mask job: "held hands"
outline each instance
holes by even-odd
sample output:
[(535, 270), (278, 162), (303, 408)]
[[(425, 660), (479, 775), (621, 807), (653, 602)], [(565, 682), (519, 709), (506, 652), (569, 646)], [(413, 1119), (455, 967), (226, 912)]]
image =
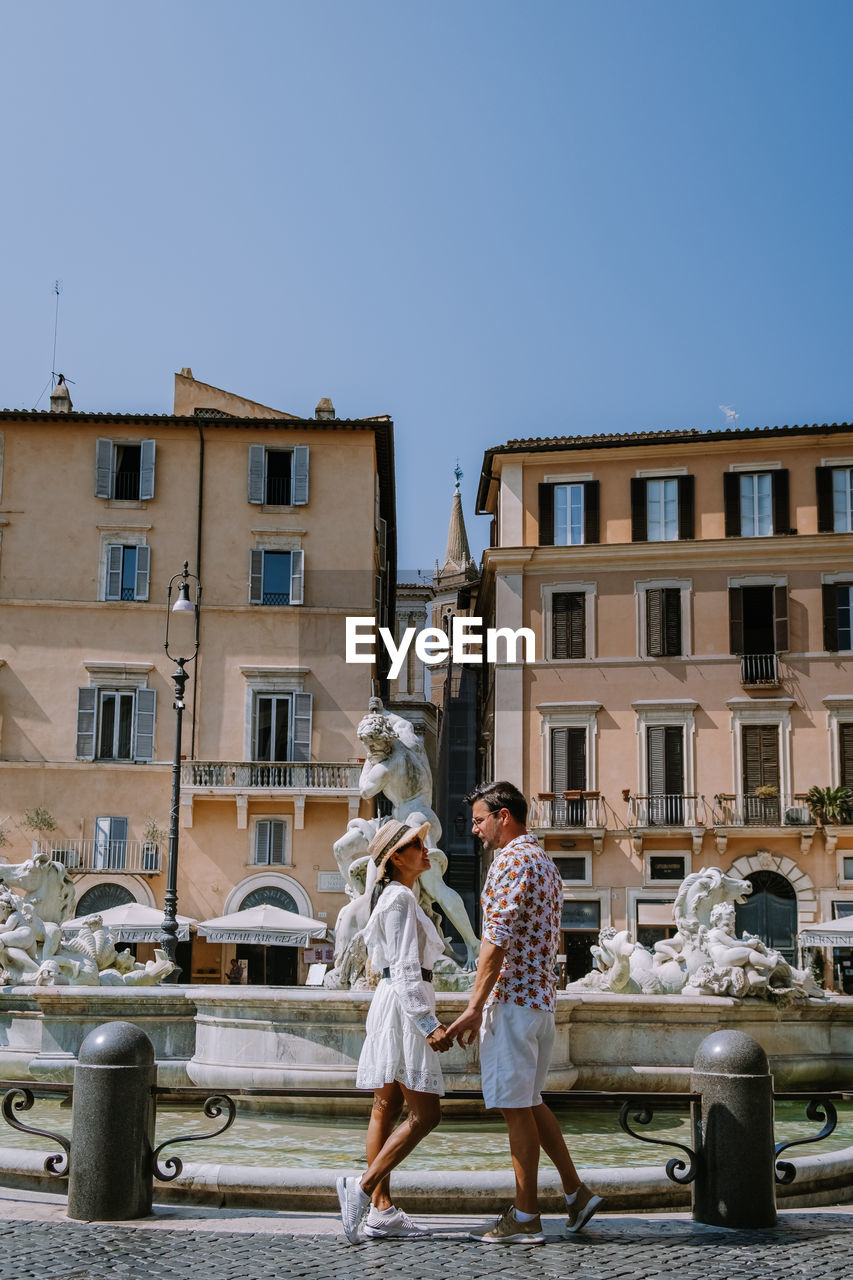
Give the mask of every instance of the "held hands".
[(482, 1020), (482, 1011), (477, 1009), (466, 1009), (447, 1029), (446, 1034), (452, 1044), (456, 1040), (462, 1047), (467, 1048), (477, 1039)]
[(451, 1048), (454, 1042), (453, 1038), (448, 1035), (448, 1029), (443, 1025), (441, 1025), (427, 1036), (427, 1043), (435, 1050), (440, 1053), (445, 1052)]

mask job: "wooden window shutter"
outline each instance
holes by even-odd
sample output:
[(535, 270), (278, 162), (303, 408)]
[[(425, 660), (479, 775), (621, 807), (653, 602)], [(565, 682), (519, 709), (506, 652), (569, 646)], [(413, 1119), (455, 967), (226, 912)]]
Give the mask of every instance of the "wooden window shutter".
[(730, 653), (739, 655), (744, 653), (743, 594), (742, 587), (730, 587), (729, 592), (729, 615)]
[(249, 445), (248, 477), (248, 502), (255, 504), (263, 504), (265, 500), (265, 459), (266, 451), (264, 446), (258, 445)]
[(741, 536), (740, 474), (735, 472), (726, 472), (723, 476), (725, 537), (736, 537)]
[(665, 726), (665, 790), (667, 795), (682, 795), (684, 790), (684, 732), (680, 726)]
[(121, 600), (121, 594), (123, 558), (124, 547), (119, 544), (110, 544), (107, 548), (106, 579), (105, 584), (105, 600)]
[(550, 786), (555, 795), (560, 796), (563, 791), (568, 789), (568, 729), (564, 727), (551, 729), (551, 753)]
[(841, 785), (853, 788), (853, 723), (843, 723), (838, 725), (839, 731), (839, 772)]
[(693, 475), (678, 476), (678, 538), (688, 540), (695, 538), (695, 479)]
[(293, 737), (293, 761), (309, 762), (311, 758), (312, 720), (313, 695), (309, 693), (299, 692), (294, 694)]
[(775, 652), (779, 653), (787, 651), (789, 647), (788, 610), (788, 592), (786, 584), (774, 587), (774, 638)]
[(665, 655), (670, 656), (676, 656), (682, 654), (681, 609), (681, 592), (679, 588), (665, 588), (663, 592), (664, 616), (664, 637)]
[(585, 481), (583, 486), (584, 508), (584, 540), (586, 544), (596, 544), (600, 542), (600, 482), (597, 480)]
[(631, 516), (632, 542), (647, 541), (647, 507), (646, 496), (647, 488), (645, 479), (637, 477), (632, 477), (630, 483)]
[(78, 689), (77, 714), (76, 745), (76, 758), (80, 759), (93, 760), (95, 753), (95, 739), (97, 696), (97, 689), (92, 687), (82, 687)]
[(140, 500), (151, 500), (154, 496), (155, 466), (155, 456), (156, 442), (150, 439), (141, 441), (140, 458), (140, 485), (139, 496)]
[(292, 479), (292, 490), (291, 499), (292, 505), (307, 505), (309, 496), (309, 445), (298, 445), (293, 448)]
[(137, 546), (136, 553), (135, 600), (146, 601), (149, 595), (150, 569), (150, 546)]
[(832, 468), (824, 466), (815, 467), (816, 483), (817, 513), (817, 524), (818, 532), (834, 532), (834, 514)]
[(822, 588), (823, 618), (823, 643), (824, 649), (830, 652), (837, 652), (839, 648), (838, 627), (838, 593), (836, 583), (823, 583)]
[(256, 821), (255, 830), (255, 862), (258, 864), (268, 864), (270, 855), (270, 832), (271, 824), (270, 820), (264, 819)]
[(294, 605), (301, 605), (304, 600), (304, 551), (299, 548), (290, 552), (290, 565), (291, 567), (289, 604)]
[(647, 728), (647, 790), (649, 795), (660, 795), (666, 793), (666, 747), (665, 726), (653, 726)]
[(771, 471), (772, 483), (773, 529), (774, 534), (787, 534), (791, 533), (790, 519), (789, 472), (787, 468)]
[(646, 591), (646, 651), (649, 656), (662, 656), (664, 652), (663, 623), (663, 588), (651, 588)]
[(554, 545), (554, 485), (550, 483), (540, 483), (538, 488), (539, 496), (539, 546)]
[(135, 704), (135, 735), (133, 756), (137, 760), (151, 761), (154, 757), (154, 735), (156, 700), (156, 690), (148, 689), (137, 689)]
[(552, 596), (552, 659), (572, 659), (585, 657), (585, 594), (581, 592), (558, 592)]
[(259, 549), (251, 549), (250, 554), (250, 572), (249, 597), (250, 603), (263, 603), (263, 563), (264, 551)]
[(586, 790), (586, 730), (581, 727), (572, 727), (567, 730), (567, 783), (566, 790)]
[(111, 498), (113, 491), (113, 463), (114, 453), (112, 440), (101, 438), (96, 443), (95, 484), (95, 496), (102, 498)]
[(270, 824), (269, 859), (271, 865), (284, 865), (286, 861), (285, 838), (285, 823), (280, 820), (272, 820)]
[(779, 775), (778, 762), (778, 731), (776, 725), (743, 726), (742, 733), (743, 761), (743, 789), (745, 793), (754, 793), (760, 786), (778, 786)]

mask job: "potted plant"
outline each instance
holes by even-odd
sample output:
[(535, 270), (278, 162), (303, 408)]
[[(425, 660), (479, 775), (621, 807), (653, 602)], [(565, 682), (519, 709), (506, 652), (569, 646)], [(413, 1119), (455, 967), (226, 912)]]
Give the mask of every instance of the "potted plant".
[(143, 870), (158, 870), (160, 845), (165, 841), (167, 834), (166, 830), (161, 828), (153, 816), (149, 815), (146, 820), (146, 825), (143, 832), (142, 841)]
[(754, 794), (757, 798), (764, 799), (770, 799), (778, 797), (778, 787), (771, 784), (763, 784), (755, 788)]
[(849, 822), (853, 811), (853, 790), (845, 786), (829, 787), (812, 786), (805, 798), (814, 819), (819, 825), (835, 825)]

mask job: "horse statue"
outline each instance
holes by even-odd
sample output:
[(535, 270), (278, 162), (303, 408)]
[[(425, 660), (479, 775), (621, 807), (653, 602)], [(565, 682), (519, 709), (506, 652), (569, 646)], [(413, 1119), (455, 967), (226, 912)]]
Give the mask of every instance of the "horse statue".
[(34, 852), (26, 862), (15, 864), (0, 864), (0, 884), (21, 890), (42, 921), (59, 925), (72, 915), (75, 901), (75, 893), (73, 883), (64, 865), (52, 858), (49, 852)]

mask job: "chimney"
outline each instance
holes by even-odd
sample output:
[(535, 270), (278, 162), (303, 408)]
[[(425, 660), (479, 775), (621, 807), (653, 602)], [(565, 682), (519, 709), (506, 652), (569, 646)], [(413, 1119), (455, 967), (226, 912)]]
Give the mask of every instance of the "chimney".
[(315, 411), (315, 418), (320, 419), (333, 420), (335, 417), (335, 409), (330, 399), (326, 397), (322, 397), (316, 406)]
[(57, 384), (50, 396), (50, 411), (53, 413), (70, 413), (73, 407), (67, 385), (66, 386), (64, 375), (59, 373)]

